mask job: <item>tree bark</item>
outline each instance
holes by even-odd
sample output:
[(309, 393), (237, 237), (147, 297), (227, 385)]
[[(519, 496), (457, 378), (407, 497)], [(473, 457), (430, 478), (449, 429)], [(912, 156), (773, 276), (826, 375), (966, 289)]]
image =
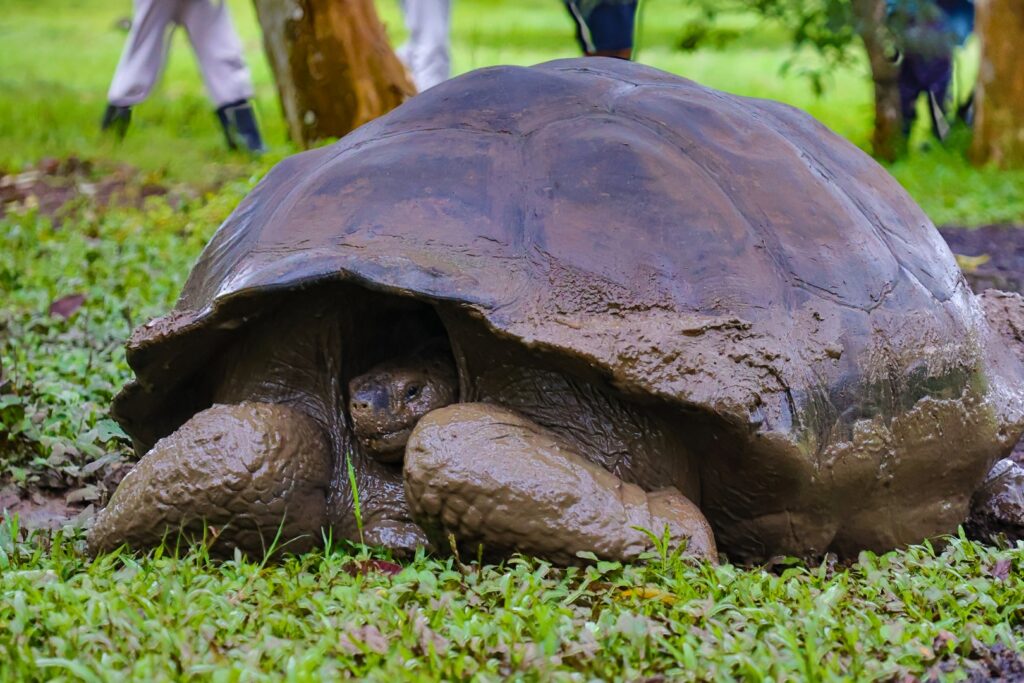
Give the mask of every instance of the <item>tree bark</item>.
[(905, 143), (902, 132), (902, 121), (898, 85), (899, 67), (891, 59), (891, 41), (886, 25), (886, 0), (853, 0), (852, 7), (856, 23), (857, 32), (865, 46), (871, 71), (874, 88), (875, 116), (872, 144), (874, 156), (887, 161), (893, 161), (902, 153)]
[(1024, 167), (1024, 46), (1024, 0), (979, 0), (976, 4), (977, 19), (976, 23), (982, 46), (981, 64), (975, 99), (975, 128), (971, 154), (973, 161), (978, 164), (992, 163), (1002, 167)]
[(308, 147), (318, 140), (342, 136), (359, 126), (387, 112), (415, 93), (415, 89), (389, 43), (371, 0), (253, 0), (263, 33), (265, 50), (275, 76), (281, 103), (291, 137), (298, 146)]

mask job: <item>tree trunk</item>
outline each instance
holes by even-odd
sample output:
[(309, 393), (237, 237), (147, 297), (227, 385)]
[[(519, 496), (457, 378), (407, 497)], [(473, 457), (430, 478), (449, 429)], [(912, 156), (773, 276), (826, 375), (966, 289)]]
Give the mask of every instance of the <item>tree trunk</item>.
[(372, 0), (253, 0), (263, 32), (265, 49), (275, 77), (283, 110), (291, 137), (299, 146), (308, 147), (317, 140), (342, 136), (357, 127), (391, 110), (416, 91), (404, 68), (390, 47), (383, 26), (377, 16)]
[(865, 46), (874, 84), (875, 116), (872, 144), (874, 156), (887, 161), (893, 161), (902, 153), (905, 143), (902, 133), (902, 121), (898, 85), (898, 67), (891, 59), (891, 41), (885, 24), (886, 16), (886, 0), (853, 0), (852, 5), (857, 31)]
[(982, 52), (975, 104), (975, 128), (971, 156), (976, 164), (993, 163), (1002, 167), (1024, 167), (1024, 47), (1024, 0), (978, 0), (977, 5), (977, 29), (982, 43)]

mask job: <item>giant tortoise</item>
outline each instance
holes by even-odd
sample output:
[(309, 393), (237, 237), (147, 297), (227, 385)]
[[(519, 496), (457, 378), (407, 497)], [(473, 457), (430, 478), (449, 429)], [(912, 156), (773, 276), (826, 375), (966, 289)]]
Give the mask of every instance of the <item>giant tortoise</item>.
[(871, 158), (795, 108), (775, 102), (732, 96), (648, 67), (616, 60), (594, 59), (480, 69), (435, 87), (328, 147), (299, 154), (278, 164), (218, 230), (191, 273), (174, 311), (137, 329), (127, 346), (136, 378), (117, 398), (112, 411), (144, 457), (118, 488), (89, 535), (92, 550), (155, 543), (167, 532), (205, 533), (221, 547), (258, 551), (276, 540), (299, 551), (332, 534), (407, 551), (428, 544), (445, 551), (452, 542), (497, 554), (522, 551), (572, 563), (581, 550), (621, 560), (636, 557), (662, 532), (706, 558), (719, 549), (735, 560), (883, 550), (955, 531), (994, 464), (1008, 454), (1024, 429), (1024, 369), (1005, 338), (992, 328), (936, 229), (901, 187)]

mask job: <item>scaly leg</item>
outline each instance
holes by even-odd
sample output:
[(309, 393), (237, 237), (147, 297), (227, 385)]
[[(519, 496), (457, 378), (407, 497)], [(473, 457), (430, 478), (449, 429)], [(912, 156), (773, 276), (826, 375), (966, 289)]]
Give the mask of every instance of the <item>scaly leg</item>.
[(278, 547), (299, 553), (319, 544), (327, 516), (326, 498), (331, 472), (328, 444), (321, 428), (308, 416), (284, 405), (245, 402), (231, 405), (215, 405), (195, 415), (171, 435), (157, 442), (120, 484), (107, 506), (100, 512), (87, 539), (92, 553), (105, 552), (124, 544), (137, 548), (157, 545), (163, 538), (180, 532), (190, 541), (202, 537), (204, 530), (218, 555), (237, 548), (260, 556), (278, 537)]
[(661, 537), (667, 528), (671, 545), (686, 544), (686, 554), (717, 561), (717, 555), (712, 530), (700, 510), (673, 487), (651, 492), (622, 480), (575, 452), (553, 434), (509, 409), (483, 403), (462, 403), (435, 410), (422, 418), (410, 437), (405, 454), (404, 474), (407, 498), (415, 518), (438, 548), (448, 547), (447, 535), (452, 533), (461, 547), (472, 555), (481, 543), (488, 557), (517, 551), (540, 556), (558, 564), (578, 564), (577, 552), (591, 552), (601, 559), (631, 561), (654, 546), (644, 528)]

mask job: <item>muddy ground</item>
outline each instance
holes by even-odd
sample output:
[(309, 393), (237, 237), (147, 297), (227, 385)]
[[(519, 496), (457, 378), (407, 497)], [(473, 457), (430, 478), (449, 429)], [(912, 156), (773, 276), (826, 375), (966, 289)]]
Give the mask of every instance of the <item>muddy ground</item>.
[(1024, 293), (1024, 225), (999, 224), (970, 229), (948, 226), (940, 228), (940, 232), (958, 258), (962, 269), (975, 292), (979, 293), (987, 289), (995, 289)]
[(127, 164), (95, 163), (75, 157), (69, 157), (62, 159), (46, 158), (31, 167), (16, 171), (0, 169), (0, 218), (11, 212), (22, 213), (33, 210), (52, 219), (56, 226), (76, 210), (117, 206), (141, 208), (149, 197), (164, 197), (174, 206), (186, 196), (197, 194), (184, 186), (171, 188), (146, 176), (137, 169)]

